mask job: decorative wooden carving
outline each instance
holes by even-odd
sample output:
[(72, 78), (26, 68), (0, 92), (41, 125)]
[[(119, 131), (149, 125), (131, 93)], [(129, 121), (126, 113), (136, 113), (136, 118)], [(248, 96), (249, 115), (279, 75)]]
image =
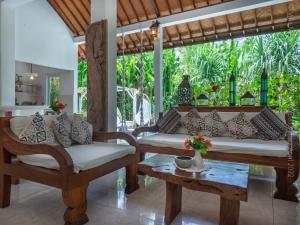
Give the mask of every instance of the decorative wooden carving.
[(87, 113), (88, 121), (92, 124), (95, 131), (103, 131), (107, 130), (107, 84), (108, 80), (107, 59), (107, 22), (108, 21), (104, 20), (99, 22), (94, 23), (87, 28), (86, 39), (86, 47), (87, 57), (88, 73), (87, 104)]

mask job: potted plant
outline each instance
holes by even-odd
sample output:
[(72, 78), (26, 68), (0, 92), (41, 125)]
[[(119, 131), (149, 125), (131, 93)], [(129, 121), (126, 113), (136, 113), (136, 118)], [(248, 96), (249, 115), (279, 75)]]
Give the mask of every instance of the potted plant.
[(205, 155), (206, 153), (207, 155), (207, 150), (212, 147), (212, 144), (210, 139), (206, 139), (200, 134), (198, 134), (198, 135), (187, 138), (184, 142), (184, 146), (186, 150), (194, 150), (195, 152), (194, 161), (194, 165), (199, 168), (205, 168), (204, 162), (201, 154)]

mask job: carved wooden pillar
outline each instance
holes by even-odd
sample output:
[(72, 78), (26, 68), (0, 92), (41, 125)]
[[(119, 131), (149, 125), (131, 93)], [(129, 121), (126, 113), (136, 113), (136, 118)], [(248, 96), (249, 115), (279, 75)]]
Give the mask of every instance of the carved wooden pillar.
[(88, 78), (87, 99), (87, 115), (88, 121), (92, 124), (95, 131), (103, 131), (107, 130), (107, 89), (108, 77), (107, 48), (107, 20), (102, 20), (102, 21), (91, 24), (88, 29), (86, 33), (86, 49), (88, 70), (87, 73), (88, 73), (87, 80)]

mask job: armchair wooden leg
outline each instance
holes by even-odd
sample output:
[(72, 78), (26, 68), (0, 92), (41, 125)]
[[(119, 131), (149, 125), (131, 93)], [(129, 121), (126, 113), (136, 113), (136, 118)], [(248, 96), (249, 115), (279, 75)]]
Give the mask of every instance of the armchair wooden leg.
[(11, 180), (12, 184), (14, 185), (18, 185), (20, 183), (20, 179), (16, 177), (12, 177)]
[(132, 164), (126, 167), (126, 186), (125, 193), (128, 194), (132, 193), (133, 192), (139, 188), (138, 182), (137, 171), (137, 164)]
[(284, 200), (296, 202), (298, 202), (298, 200), (297, 195), (298, 191), (294, 184), (296, 178), (293, 179), (289, 178), (289, 174), (287, 169), (279, 168), (275, 168), (276, 174), (276, 187), (277, 189), (275, 193), (274, 194), (274, 198)]
[(66, 210), (64, 215), (65, 225), (82, 225), (88, 222), (88, 218), (86, 214), (87, 206), (86, 194), (88, 185), (84, 185), (86, 186), (77, 187), (69, 190), (63, 190), (62, 194), (64, 202), (68, 208)]
[(0, 207), (3, 208), (8, 207), (10, 205), (11, 187), (11, 177), (7, 175), (1, 174), (0, 175)]

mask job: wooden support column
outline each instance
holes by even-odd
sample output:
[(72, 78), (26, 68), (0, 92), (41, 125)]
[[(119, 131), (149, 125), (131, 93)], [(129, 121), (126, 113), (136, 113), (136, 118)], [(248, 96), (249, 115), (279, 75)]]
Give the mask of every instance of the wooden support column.
[(163, 110), (163, 28), (159, 26), (158, 36), (154, 41), (154, 68), (155, 88), (155, 92), (154, 90), (155, 96), (155, 119), (157, 120), (159, 117), (159, 113), (164, 111)]
[(116, 0), (91, 0), (91, 21), (92, 23), (88, 29), (86, 35), (86, 45), (88, 69), (88, 89), (87, 106), (88, 110), (87, 114), (89, 122), (93, 124), (94, 130), (105, 131), (112, 131), (116, 130), (116, 113), (117, 109), (116, 100), (117, 87), (116, 83), (117, 79), (116, 70), (116, 59), (117, 55), (116, 42), (116, 26), (117, 22), (116, 13), (117, 8)]
[(107, 107), (107, 81), (108, 77), (107, 68), (107, 23), (104, 19), (103, 21), (94, 23), (88, 28), (86, 35), (86, 49), (88, 70), (87, 106), (87, 117), (89, 122), (93, 125), (93, 129), (97, 131), (103, 131), (107, 130), (107, 119), (106, 115)]

